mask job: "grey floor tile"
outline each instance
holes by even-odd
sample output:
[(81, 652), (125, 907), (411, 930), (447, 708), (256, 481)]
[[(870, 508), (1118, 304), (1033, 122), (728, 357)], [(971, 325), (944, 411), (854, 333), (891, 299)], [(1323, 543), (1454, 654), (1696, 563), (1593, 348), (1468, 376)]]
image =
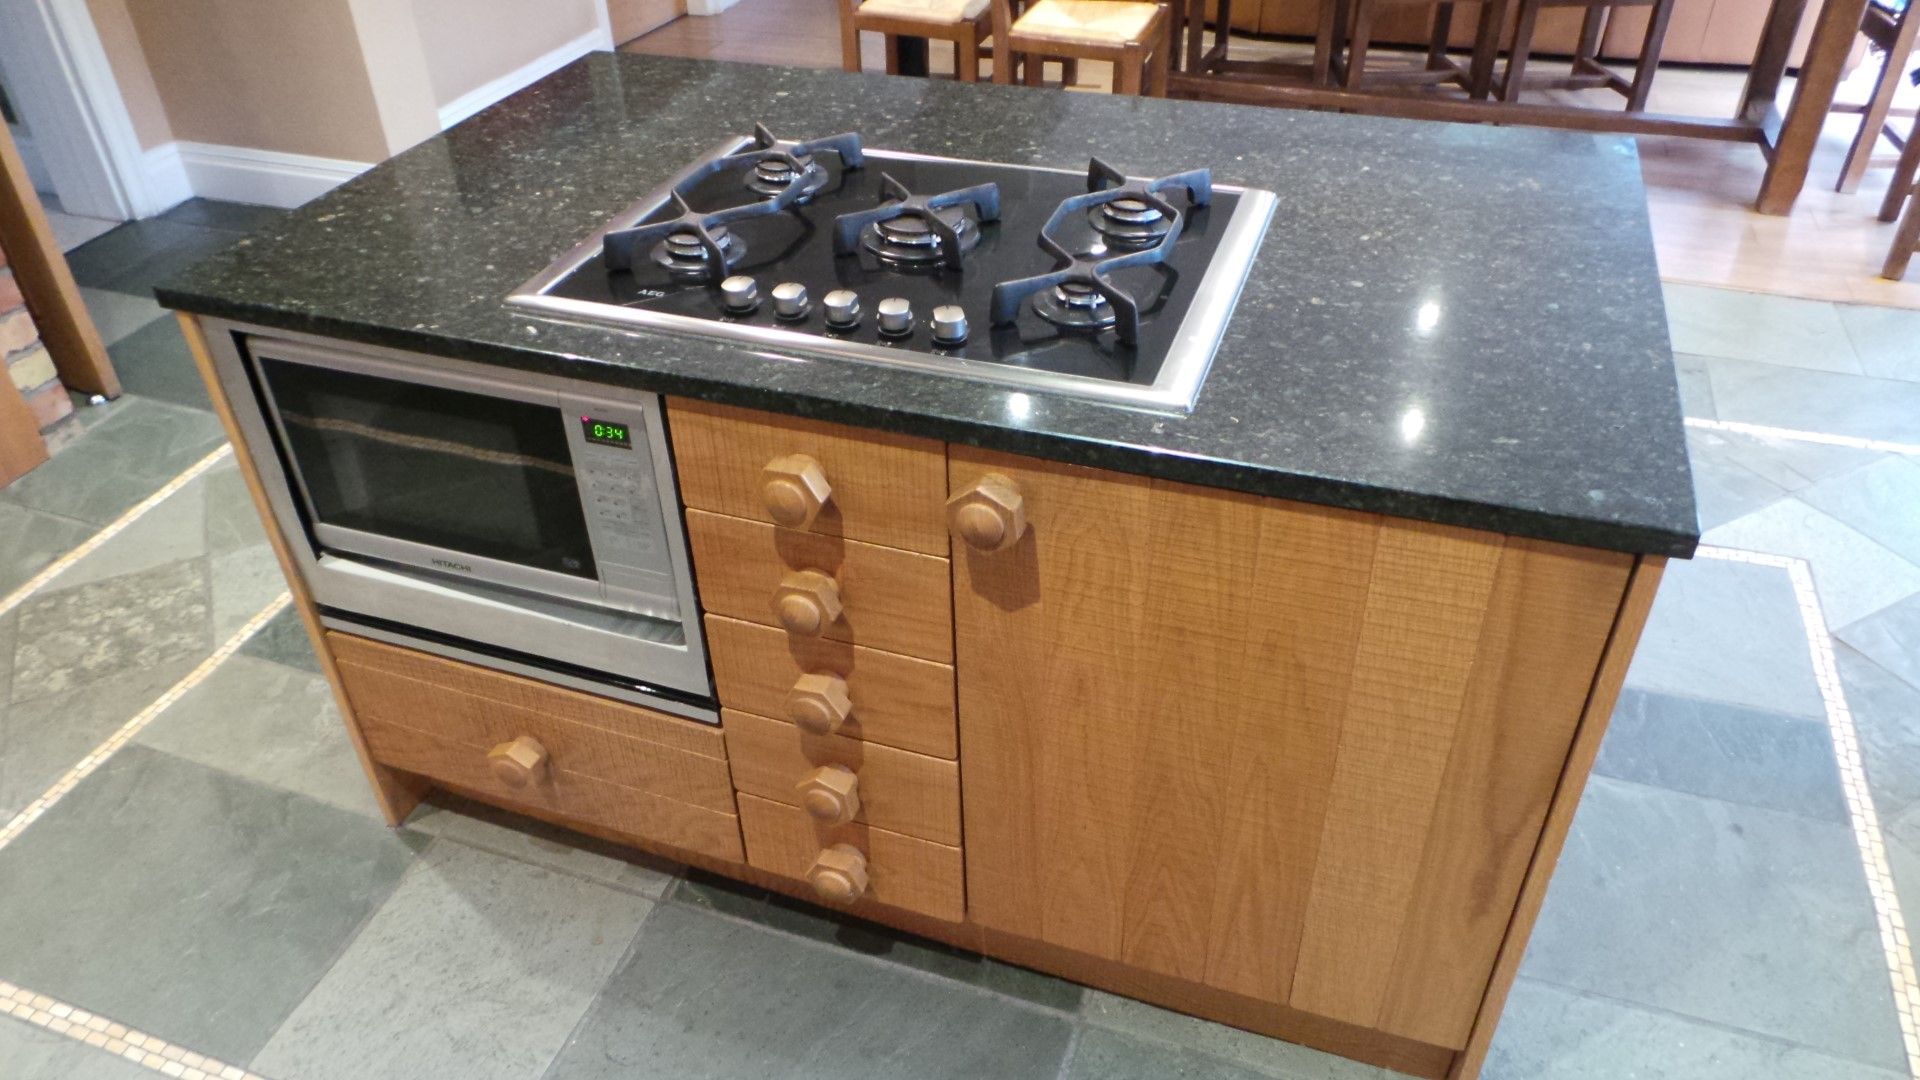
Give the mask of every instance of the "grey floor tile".
[(1893, 604), (1861, 620), (1845, 625), (1834, 633), (1837, 637), (1912, 686), (1920, 688), (1920, 595)]
[(150, 295), (153, 284), (231, 245), (243, 235), (237, 232), (157, 218), (126, 223), (68, 253), (68, 261), (78, 284), (138, 295)]
[(1675, 362), (1684, 416), (1714, 419), (1716, 415), (1712, 394), (1710, 371), (1707, 358), (1685, 354), (1676, 354)]
[(1814, 583), (1828, 627), (1841, 627), (1920, 591), (1920, 568), (1856, 529), (1792, 496), (1704, 533), (1702, 542), (1744, 550), (1796, 556), (1810, 563)]
[(68, 214), (49, 205), (46, 209), (48, 221), (56, 246), (63, 252), (70, 251), (110, 231), (120, 223), (112, 220)]
[(1920, 384), (1907, 381), (1830, 373), (1716, 357), (1709, 362), (1717, 418), (1791, 429), (1905, 442), (1920, 442)]
[(0, 615), (0, 716), (4, 716), (8, 705), (12, 698), (13, 669), (17, 636), (17, 611), (10, 611)]
[(1796, 598), (1788, 575), (1780, 569), (1699, 557), (1689, 562), (1670, 563), (1627, 677), (1628, 686), (1807, 717), (1824, 716), (1824, 706), (1813, 671)]
[(1088, 990), (1083, 1016), (1089, 1028), (1118, 1031), (1152, 1043), (1173, 1046), (1215, 1060), (1226, 1060), (1254, 1074), (1279, 1080), (1392, 1080), (1401, 1074), (1160, 1008), (1100, 991)]
[(267, 544), (267, 537), (238, 467), (230, 457), (205, 473), (207, 548), (214, 555)]
[[(192, 657), (180, 657), (160, 663), (127, 670), (80, 688), (12, 703), (0, 708), (0, 820), (6, 820), (44, 793), (59, 777), (192, 670), (198, 660)], [(4, 976), (4, 964), (0, 962), (0, 976)]]
[(123, 749), (0, 853), (0, 944), (8, 978), (231, 1062), (249, 1061), (339, 955), (360, 924), (388, 897), (415, 855), (408, 838), (362, 817), (133, 744)]
[(1061, 1075), (1067, 1080), (1257, 1080), (1262, 1075), (1216, 1058), (1147, 1042), (1104, 1029), (1087, 1028), (1076, 1043), (1067, 1070)]
[[(1904, 681), (1845, 643), (1835, 645), (1835, 656), (1842, 689), (1859, 739), (1868, 783), (1877, 807), (1883, 815), (1896, 814), (1920, 801), (1920, 688)], [(1920, 893), (1913, 900), (1920, 905)]]
[(209, 561), (212, 630), (215, 641), (225, 641), (289, 588), (274, 552), (264, 543), (256, 547), (245, 548), (212, 557)]
[(1686, 433), (1700, 526), (1704, 530), (1711, 529), (1762, 507), (1787, 495), (1787, 490), (1744, 465), (1729, 451), (1728, 442), (1720, 433), (1690, 428)]
[(101, 1049), (97, 1049), (61, 1034), (10, 1018), (0, 1017), (0, 1075), (13, 1080), (153, 1080), (157, 1074)]
[(879, 1080), (995, 1077), (999, 1080), (1057, 1077), (1072, 1029), (1068, 1017), (810, 943), (678, 904), (657, 905), (635, 944), (545, 1078), (551, 1080), (657, 1075), (692, 1080), (765, 1076)]
[(1920, 311), (1861, 305), (1839, 305), (1839, 314), (1867, 374), (1878, 377), (1920, 381)]
[(212, 414), (130, 396), (110, 407), (114, 413), (46, 463), (0, 492), (0, 500), (100, 525), (109, 522), (224, 442), (224, 435)]
[(10, 593), (98, 529), (88, 523), (0, 501), (0, 597)]
[(1559, 985), (1805, 1045), (1839, 1057), (1890, 1069), (1904, 1068), (1905, 1057), (1874, 916), (1850, 827), (1606, 778), (1591, 780), (1524, 962), (1523, 973)]
[(159, 716), (136, 738), (137, 743), (258, 783), (301, 794), (372, 819), (383, 819), (336, 707), (330, 685), (321, 676), (253, 657), (233, 656)]
[(271, 227), (284, 221), (291, 211), (280, 208), (197, 198), (192, 198), (159, 216), (165, 220), (187, 224), (240, 232), (250, 232)]
[(410, 817), (405, 827), (432, 836), (650, 898), (663, 897), (682, 869), (678, 864), (446, 793), (436, 793)]
[(206, 552), (205, 533), (205, 490), (203, 477), (188, 484), (147, 511), (119, 533), (44, 585), (41, 595), (51, 595), (58, 592), (203, 556)]
[(1599, 774), (1846, 825), (1849, 816), (1832, 747), (1832, 737), (1824, 719), (1801, 717), (1627, 688), (1616, 706), (1595, 768)]
[(212, 650), (205, 570), (202, 560), (186, 560), (56, 592), (36, 594), (18, 608), (19, 622), (12, 692), (15, 701), (64, 691), (143, 667), (205, 657)]
[(1913, 563), (1920, 564), (1920, 460), (1890, 455), (1865, 466), (1815, 483), (1800, 493), (1798, 497)]
[(1836, 307), (1832, 303), (1671, 283), (1665, 285), (1666, 305), (1675, 352), (1764, 362), (1824, 371), (1858, 374), (1863, 370)]
[(674, 892), (676, 901), (746, 919), (793, 934), (976, 987), (992, 990), (1041, 1006), (1068, 1011), (1078, 1008), (1085, 990), (1078, 984), (866, 921), (700, 871), (690, 870)]
[(113, 346), (134, 332), (158, 320), (173, 321), (173, 315), (148, 296), (139, 296), (103, 289), (82, 287), (81, 292), (84, 303), (106, 345)]
[(202, 410), (211, 410), (211, 403), (177, 320), (158, 319), (129, 334), (110, 348), (112, 362), (125, 390), (144, 397)]
[(1845, 1060), (1784, 1041), (1762, 1037), (1553, 986), (1523, 977), (1514, 985), (1482, 1075), (1484, 1080), (1715, 1080), (1897, 1080), (1907, 1074)]
[(314, 1080), (434, 1080), (522, 1080), (542, 1075), (620, 960), (652, 904), (640, 897), (457, 844), (436, 843), (415, 865), (339, 960), (269, 1041), (250, 1066), (266, 1075)]
[(1688, 431), (1691, 446), (1695, 437), (1719, 455), (1745, 467), (1789, 492), (1796, 492), (1817, 481), (1844, 473), (1884, 457), (1883, 452), (1789, 438), (1724, 431), (1710, 431), (1696, 428)]
[(304, 625), (296, 609), (290, 606), (271, 619), (252, 637), (241, 646), (240, 654), (267, 660), (316, 674), (321, 672), (320, 664)]

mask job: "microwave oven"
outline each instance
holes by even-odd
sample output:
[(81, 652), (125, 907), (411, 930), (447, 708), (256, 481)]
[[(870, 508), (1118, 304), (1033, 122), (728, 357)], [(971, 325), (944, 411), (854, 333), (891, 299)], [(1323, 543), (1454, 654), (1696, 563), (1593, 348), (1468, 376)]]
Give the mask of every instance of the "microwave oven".
[(233, 403), (271, 506), (325, 622), (331, 626), (598, 692), (707, 721), (716, 718), (660, 402), (654, 394), (439, 357), (209, 322), (215, 370)]

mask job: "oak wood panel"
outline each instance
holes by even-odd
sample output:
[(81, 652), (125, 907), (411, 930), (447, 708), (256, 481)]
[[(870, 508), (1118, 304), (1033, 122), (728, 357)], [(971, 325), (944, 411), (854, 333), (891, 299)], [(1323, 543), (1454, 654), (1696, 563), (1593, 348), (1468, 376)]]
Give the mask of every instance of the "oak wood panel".
[(5, 487), (49, 459), (49, 453), (39, 430), (38, 420), (20, 391), (6, 375), (4, 359), (0, 357), (0, 488)]
[(851, 843), (866, 855), (870, 882), (864, 899), (950, 921), (959, 921), (965, 915), (965, 889), (961, 849), (854, 823), (828, 828), (817, 825), (803, 810), (744, 793), (739, 796), (740, 819), (750, 865), (784, 877), (803, 879), (820, 851), (836, 843)]
[(951, 478), (956, 491), (987, 470), (1010, 476), (1025, 495), (1030, 529), (1017, 546), (995, 555), (968, 553), (955, 563), (961, 748), (972, 917), (988, 926), (1268, 1000), (1285, 1001), (1316, 851), (1351, 650), (1378, 520), (1368, 515), (1280, 504), (1105, 472), (954, 448)]
[(943, 516), (945, 496), (945, 453), (940, 442), (678, 398), (668, 402), (668, 419), (682, 499), (686, 506), (771, 523), (761, 495), (762, 470), (774, 459), (795, 453), (818, 461), (832, 489), (832, 498), (807, 530), (945, 557), (949, 547)]
[(516, 675), (347, 634), (332, 632), (327, 636), (342, 662), (351, 662), (477, 698), (517, 716), (554, 717), (699, 756), (725, 761), (724, 736), (713, 726)]
[(119, 397), (122, 389), (106, 348), (88, 311), (64, 255), (53, 236), (51, 226), (9, 130), (0, 125), (0, 248), (4, 248), (20, 289), (62, 382), (73, 391)]
[(737, 816), (609, 782), (553, 765), (536, 783), (514, 788), (499, 781), (491, 771), (485, 753), (468, 744), (444, 736), (363, 716), (360, 724), (374, 756), (387, 765), (448, 783), (488, 801), (541, 808), (570, 818), (599, 823), (618, 831), (729, 860), (745, 859)]
[(329, 682), (355, 752), (387, 824), (400, 826), (417, 806), (429, 787), (422, 779), (394, 770), (376, 761), (360, 729), (352, 704), (347, 696), (316, 607), (273, 514), (245, 438), (233, 414), (232, 406), (216, 373), (203, 329), (197, 318), (181, 312), (176, 318), (227, 438), (235, 449), (233, 456), (278, 563), (310, 643)]
[(802, 638), (776, 628), (711, 614), (705, 619), (708, 649), (721, 704), (766, 716), (785, 717), (785, 698), (796, 680), (806, 674), (830, 674), (844, 678), (854, 708), (838, 734), (950, 760), (957, 756), (953, 670), (951, 666), (822, 638)]
[(1560, 856), (1652, 605), (1667, 561), (1663, 557), (1641, 557), (1634, 567), (1570, 747), (1493, 968), (1467, 1040), (1448, 1074), (1449, 1080), (1477, 1080)]
[(796, 787), (815, 767), (838, 764), (855, 772), (860, 809), (854, 821), (952, 846), (961, 844), (959, 773), (956, 763), (840, 736), (810, 734), (790, 723), (727, 708), (722, 716), (734, 785), (740, 791), (790, 805), (800, 805)]
[(690, 509), (686, 515), (700, 597), (707, 611), (777, 627), (773, 603), (781, 578), (792, 571), (817, 570), (835, 578), (845, 612), (819, 636), (949, 664), (953, 655), (950, 584), (947, 559), (815, 533), (800, 532), (740, 518)]
[(361, 641), (331, 632), (343, 680), (360, 718), (423, 731), (467, 746), (482, 760), (491, 748), (524, 736), (537, 740), (551, 758), (551, 767), (722, 812), (733, 811), (732, 786), (726, 760), (687, 752), (568, 719), (564, 715), (532, 711), (462, 690), (447, 681), (423, 681), (359, 661)]

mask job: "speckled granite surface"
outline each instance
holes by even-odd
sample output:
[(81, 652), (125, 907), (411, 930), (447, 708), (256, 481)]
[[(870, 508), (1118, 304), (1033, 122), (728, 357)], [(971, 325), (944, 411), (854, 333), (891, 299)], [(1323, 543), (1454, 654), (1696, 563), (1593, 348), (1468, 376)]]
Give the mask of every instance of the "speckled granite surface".
[[(1634, 147), (1626, 138), (1438, 124), (598, 53), (378, 168), (158, 288), (163, 304), (203, 314), (905, 432), (1178, 480), (1632, 552), (1689, 555), (1698, 533), (1673, 364)], [(792, 138), (857, 128), (870, 146), (1074, 168), (1095, 152), (1135, 176), (1209, 164), (1217, 180), (1274, 189), (1281, 202), (1195, 411), (1184, 417), (1150, 414), (820, 357), (785, 363), (700, 338), (562, 325), (506, 308), (503, 297), (592, 230), (727, 134), (748, 132), (757, 120)]]

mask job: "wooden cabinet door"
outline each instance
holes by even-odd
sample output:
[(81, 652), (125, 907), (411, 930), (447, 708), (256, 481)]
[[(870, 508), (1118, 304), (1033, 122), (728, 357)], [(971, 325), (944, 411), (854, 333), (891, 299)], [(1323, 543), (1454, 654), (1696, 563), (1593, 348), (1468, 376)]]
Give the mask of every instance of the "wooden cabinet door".
[(957, 493), (990, 472), (1010, 479), (1022, 495), (1028, 529), (1017, 544), (991, 555), (954, 544), (956, 660), (969, 918), (996, 929), (1439, 1046), (1463, 1046), (1628, 579), (1632, 558), (1163, 482), (953, 447), (949, 483)]

